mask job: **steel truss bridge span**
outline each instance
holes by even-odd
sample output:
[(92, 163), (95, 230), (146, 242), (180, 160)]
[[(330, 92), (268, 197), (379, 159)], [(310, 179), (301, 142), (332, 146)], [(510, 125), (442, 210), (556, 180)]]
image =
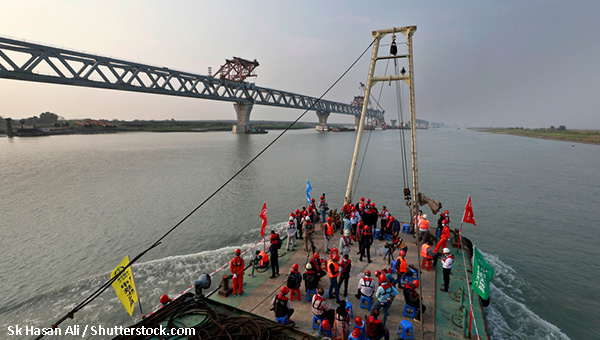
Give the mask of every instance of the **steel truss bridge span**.
[[(316, 111), (321, 128), (326, 127), (326, 120), (330, 113), (353, 115), (358, 123), (361, 113), (361, 107), (273, 89), (256, 86), (251, 83), (242, 83), (154, 66), (54, 47), (0, 37), (0, 78), (109, 89), (188, 97), (234, 102), (234, 106), (238, 120), (233, 132), (243, 133), (251, 131), (249, 116), (253, 105), (266, 105)], [(382, 121), (384, 117), (384, 111), (369, 109), (366, 115)]]

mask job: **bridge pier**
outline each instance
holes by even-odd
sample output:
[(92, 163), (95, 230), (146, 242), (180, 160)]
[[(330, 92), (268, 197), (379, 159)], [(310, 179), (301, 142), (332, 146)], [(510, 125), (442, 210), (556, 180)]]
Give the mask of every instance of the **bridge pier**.
[(327, 120), (327, 119), (330, 114), (330, 112), (326, 111), (317, 111), (316, 113), (319, 120), (319, 125), (315, 127), (317, 131), (328, 131)]
[(355, 116), (355, 128), (357, 132), (358, 130), (360, 125), (361, 117), (362, 116)]
[(236, 112), (237, 118), (237, 124), (232, 127), (232, 132), (238, 134), (244, 134), (252, 131), (252, 127), (250, 125), (250, 114), (254, 104), (248, 103), (234, 103), (234, 108)]
[(383, 125), (383, 119), (380, 119), (376, 118), (375, 121), (376, 119), (376, 123), (378, 127), (382, 127)]

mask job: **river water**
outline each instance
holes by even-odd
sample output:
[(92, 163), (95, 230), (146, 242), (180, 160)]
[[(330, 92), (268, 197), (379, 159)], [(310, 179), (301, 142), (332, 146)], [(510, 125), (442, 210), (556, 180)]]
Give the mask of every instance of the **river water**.
[[(0, 338), (8, 338), (10, 325), (47, 327), (69, 311), (109, 277), (109, 272), (128, 254), (132, 259), (199, 205), (273, 139), (279, 131), (263, 135), (237, 135), (226, 133), (144, 133), (0, 139), (1, 195), (0, 254)], [(598, 146), (458, 130), (441, 129), (418, 132), (419, 180), (421, 192), (442, 202), (452, 217), (452, 228), (458, 228), (468, 194), (472, 196), (474, 215), (478, 226), (464, 225), (464, 232), (483, 253), (496, 270), (492, 285), (492, 303), (486, 312), (492, 339), (594, 339), (600, 334), (600, 303), (597, 291), (600, 269), (597, 246), (600, 241), (596, 217), (600, 199), (600, 150)], [(260, 210), (267, 201), (270, 228), (283, 224), (290, 211), (305, 204), (306, 180), (311, 180), (313, 198), (325, 192), (331, 208), (339, 207), (344, 195), (355, 138), (355, 133), (318, 133), (312, 130), (290, 131), (254, 163), (132, 267), (145, 314), (156, 307), (161, 293), (178, 294), (203, 272), (211, 272), (226, 262), (239, 245), (250, 246), (259, 239)], [(403, 201), (398, 130), (388, 130), (364, 135), (369, 144), (354, 197), (370, 197), (379, 207), (386, 204), (393, 215), (404, 221), (409, 215)], [(112, 290), (106, 292), (62, 325), (130, 325), (139, 320), (139, 308), (130, 319)]]

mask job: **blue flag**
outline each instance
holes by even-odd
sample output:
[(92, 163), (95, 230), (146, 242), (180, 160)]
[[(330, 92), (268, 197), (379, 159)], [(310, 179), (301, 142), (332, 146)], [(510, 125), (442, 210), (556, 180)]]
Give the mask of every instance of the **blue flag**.
[(311, 198), (309, 193), (312, 189), (311, 185), (310, 184), (309, 180), (307, 180), (307, 183), (306, 188), (307, 186), (306, 193), (307, 199), (307, 203), (309, 206), (311, 202)]

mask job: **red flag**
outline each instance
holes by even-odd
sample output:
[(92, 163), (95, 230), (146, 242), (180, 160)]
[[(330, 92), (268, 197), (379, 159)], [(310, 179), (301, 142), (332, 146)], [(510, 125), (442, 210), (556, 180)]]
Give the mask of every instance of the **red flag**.
[(471, 197), (469, 195), (468, 200), (465, 208), (465, 212), (463, 218), (463, 222), (466, 223), (470, 223), (476, 226), (475, 220), (474, 219), (471, 201)]
[(263, 221), (262, 220), (261, 234), (264, 239), (264, 234), (265, 228), (267, 224), (267, 211), (266, 202), (265, 202), (261, 211), (260, 216), (260, 217)]

